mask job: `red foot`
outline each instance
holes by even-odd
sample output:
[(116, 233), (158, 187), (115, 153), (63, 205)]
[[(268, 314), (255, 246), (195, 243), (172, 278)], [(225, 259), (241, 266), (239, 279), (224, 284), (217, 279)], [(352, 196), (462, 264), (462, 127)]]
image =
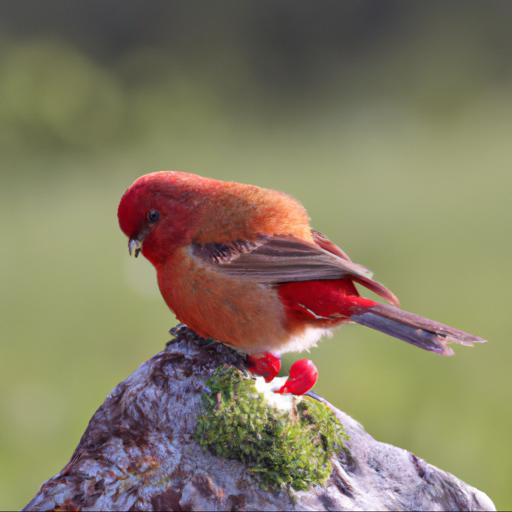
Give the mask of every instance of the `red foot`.
[(285, 393), (291, 393), (295, 395), (303, 395), (315, 385), (318, 378), (318, 370), (312, 361), (308, 359), (297, 360), (291, 367), (288, 380), (285, 383), (276, 393), (284, 394)]
[(266, 382), (270, 382), (274, 379), (281, 369), (281, 362), (280, 358), (266, 351), (262, 356), (257, 356), (247, 355), (248, 370), (255, 374), (264, 377)]

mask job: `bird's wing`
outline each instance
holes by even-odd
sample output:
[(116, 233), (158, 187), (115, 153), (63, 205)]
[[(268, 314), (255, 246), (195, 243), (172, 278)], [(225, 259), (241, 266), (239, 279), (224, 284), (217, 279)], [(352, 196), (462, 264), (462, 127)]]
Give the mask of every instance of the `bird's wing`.
[[(372, 279), (372, 272), (367, 269), (367, 275), (360, 277), (353, 277), (354, 280), (372, 291), (394, 305), (399, 306), (400, 303), (398, 298), (395, 294), (378, 282)], [(350, 257), (338, 246), (331, 241), (322, 233), (316, 230), (312, 230), (313, 238), (316, 244), (326, 251), (349, 261), (351, 261)]]
[[(351, 261), (350, 257), (340, 247), (335, 244), (330, 240), (321, 232), (316, 230), (311, 231), (315, 243), (323, 249), (331, 253), (336, 255), (345, 260)], [(371, 277), (371, 271), (367, 270), (368, 273)]]
[[(391, 291), (372, 279), (370, 271), (361, 265), (353, 262), (340, 250), (341, 254), (324, 248), (316, 243), (303, 241), (292, 237), (280, 236), (262, 236), (253, 242), (237, 241), (227, 244), (194, 244), (192, 250), (194, 256), (213, 266), (227, 275), (250, 279), (262, 284), (273, 285), (290, 282), (299, 282), (319, 280), (352, 279), (378, 294), (393, 304), (397, 304), (398, 300)], [(322, 236), (323, 240), (338, 248)]]

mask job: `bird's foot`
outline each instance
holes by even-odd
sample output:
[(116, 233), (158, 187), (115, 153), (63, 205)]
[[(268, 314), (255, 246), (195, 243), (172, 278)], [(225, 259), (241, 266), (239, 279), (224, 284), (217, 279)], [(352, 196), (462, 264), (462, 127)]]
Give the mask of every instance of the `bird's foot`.
[(274, 355), (269, 352), (266, 352), (261, 355), (247, 355), (248, 370), (257, 375), (264, 377), (267, 383), (272, 381), (278, 374), (281, 368), (281, 361), (279, 357)]
[(280, 394), (291, 393), (295, 395), (303, 395), (309, 391), (316, 383), (318, 378), (318, 370), (312, 361), (308, 359), (302, 359), (295, 362), (290, 368), (290, 372), (289, 377), (283, 386), (275, 392)]

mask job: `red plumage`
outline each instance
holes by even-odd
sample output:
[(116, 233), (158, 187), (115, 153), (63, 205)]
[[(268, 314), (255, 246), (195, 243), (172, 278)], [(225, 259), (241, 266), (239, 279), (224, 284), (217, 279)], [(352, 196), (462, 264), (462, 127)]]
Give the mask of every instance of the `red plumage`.
[[(369, 270), (351, 261), (347, 254), (323, 235), (310, 227), (307, 212), (298, 202), (286, 194), (253, 186), (204, 178), (192, 174), (169, 171), (149, 174), (140, 178), (126, 191), (119, 205), (118, 215), (121, 228), (130, 239), (129, 246), (136, 256), (140, 250), (155, 266), (162, 295), (177, 317), (201, 335), (216, 339), (251, 355), (250, 366), (270, 380), (279, 369), (275, 356), (267, 355), (258, 363), (258, 358), (267, 353), (279, 354), (284, 352), (305, 350), (312, 346), (325, 331), (344, 323), (353, 321), (391, 335), (424, 349), (446, 355), (453, 353), (448, 343), (468, 345), (485, 340), (470, 334), (401, 310), (396, 295), (371, 277)], [(294, 371), (304, 370), (304, 379), (295, 374), (284, 390), (303, 393), (306, 383), (317, 378), (309, 363), (300, 363)], [(382, 304), (359, 295), (356, 283), (378, 294), (390, 304)]]

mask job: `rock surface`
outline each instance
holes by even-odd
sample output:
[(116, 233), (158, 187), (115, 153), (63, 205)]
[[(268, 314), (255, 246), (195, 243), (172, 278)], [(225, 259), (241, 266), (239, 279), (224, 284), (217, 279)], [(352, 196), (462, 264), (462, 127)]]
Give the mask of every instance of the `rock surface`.
[(116, 387), (92, 418), (70, 461), (61, 472), (46, 482), (24, 510), (347, 510), (495, 510), (493, 503), (484, 493), (466, 484), (455, 477), (430, 465), (407, 451), (375, 440), (352, 418), (333, 408), (350, 438), (347, 444), (349, 453), (342, 451), (333, 461), (333, 471), (325, 485), (298, 492), (285, 490), (274, 492), (262, 490), (255, 479), (241, 463), (216, 457), (205, 451), (194, 441), (194, 432), (205, 382), (219, 365), (226, 364), (244, 368), (243, 358), (225, 346), (215, 343), (206, 345), (185, 327), (180, 326), (172, 331), (176, 339)]

